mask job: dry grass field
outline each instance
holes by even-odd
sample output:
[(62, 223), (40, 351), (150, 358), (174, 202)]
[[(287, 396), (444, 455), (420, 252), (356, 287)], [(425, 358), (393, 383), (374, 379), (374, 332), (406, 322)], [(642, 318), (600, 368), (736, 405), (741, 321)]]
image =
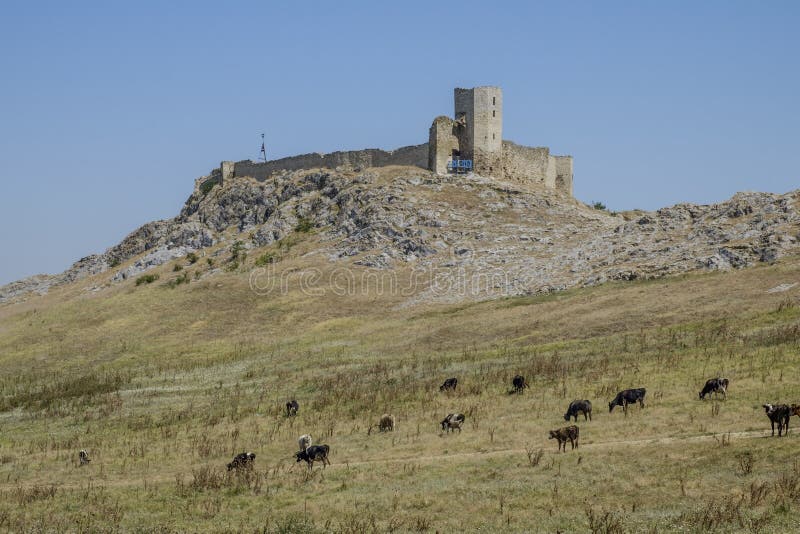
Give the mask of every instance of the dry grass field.
[[(770, 288), (800, 281), (800, 259), (741, 271), (607, 285), (546, 295), (451, 305), (405, 306), (403, 297), (366, 290), (347, 295), (301, 291), (291, 283), (286, 294), (260, 295), (249, 288), (249, 274), (262, 251), (254, 251), (238, 268), (207, 277), (205, 259), (175, 272), (173, 263), (158, 268), (159, 280), (138, 286), (132, 281), (93, 293), (93, 278), (0, 311), (0, 531), (259, 532), (694, 532), (784, 532), (797, 529), (800, 504), (800, 437), (793, 417), (788, 437), (770, 437), (763, 402), (800, 402), (800, 305), (795, 288), (771, 294)], [(579, 418), (580, 448), (559, 454), (546, 431), (566, 425), (563, 415), (570, 400), (590, 398), (595, 408), (591, 423)], [(309, 471), (294, 459), (297, 437), (305, 432), (331, 447), (331, 466)], [(608, 402), (619, 389), (647, 387), (646, 407), (608, 413)], [(309, 265), (313, 235), (277, 263), (278, 273), (299, 273)], [(705, 379), (721, 375), (731, 380), (728, 400), (697, 400)], [(254, 470), (230, 474), (224, 467), (241, 450), (256, 453)], [(437, 423), (450, 411), (467, 415), (463, 432), (443, 435)], [(509, 394), (513, 375), (524, 374), (532, 386), (521, 395)], [(378, 418), (388, 411), (398, 422), (395, 432), (377, 433)], [(442, 394), (437, 386), (450, 375), (460, 379), (457, 391)], [(282, 405), (294, 397), (301, 403), (298, 416), (286, 418)], [(87, 449), (92, 463), (78, 466), (78, 450)], [(186, 274), (189, 282), (170, 287), (169, 281)]]

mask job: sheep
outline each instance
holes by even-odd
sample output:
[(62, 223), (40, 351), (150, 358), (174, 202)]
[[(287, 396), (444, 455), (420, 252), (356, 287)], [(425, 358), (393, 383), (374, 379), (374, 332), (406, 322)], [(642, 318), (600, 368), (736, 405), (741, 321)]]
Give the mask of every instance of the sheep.
[(299, 450), (306, 450), (310, 446), (311, 446), (313, 442), (313, 437), (309, 434), (303, 434), (298, 439)]

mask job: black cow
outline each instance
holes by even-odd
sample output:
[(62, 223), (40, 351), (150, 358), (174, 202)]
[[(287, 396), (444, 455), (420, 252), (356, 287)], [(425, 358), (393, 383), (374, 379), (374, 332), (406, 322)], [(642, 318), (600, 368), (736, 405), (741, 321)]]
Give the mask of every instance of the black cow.
[(578, 414), (582, 413), (587, 421), (592, 419), (592, 403), (588, 400), (575, 400), (570, 403), (567, 411), (564, 416), (565, 421), (569, 421), (571, 417), (574, 417), (575, 421), (577, 421)]
[(285, 407), (286, 411), (286, 417), (296, 416), (299, 409), (299, 403), (295, 400), (291, 400), (286, 403)]
[(454, 377), (446, 379), (440, 387), (440, 391), (455, 391), (458, 383), (458, 379)]
[(314, 461), (323, 461), (323, 467), (330, 464), (328, 457), (329, 451), (329, 445), (314, 445), (310, 446), (304, 450), (298, 451), (296, 454), (296, 462), (306, 461), (310, 471), (313, 467)]
[(764, 404), (765, 411), (771, 422), (772, 436), (775, 434), (775, 424), (778, 423), (778, 435), (780, 438), (784, 429), (784, 433), (788, 435), (789, 420), (793, 410), (787, 404), (779, 404), (775, 405), (771, 404)]
[(449, 413), (441, 422), (441, 427), (443, 432), (448, 432), (458, 429), (459, 433), (461, 432), (463, 424), (465, 420), (465, 416), (460, 413)]
[(699, 393), (699, 399), (704, 400), (705, 396), (712, 393), (717, 394), (722, 393), (724, 399), (726, 400), (727, 396), (726, 391), (729, 384), (729, 380), (725, 378), (716, 378), (712, 379), (709, 379), (705, 384), (703, 388)]
[(522, 375), (517, 375), (513, 378), (512, 383), (513, 390), (512, 392), (520, 394), (523, 393), (524, 389), (529, 387), (528, 383)]
[(253, 467), (255, 457), (255, 453), (250, 453), (242, 452), (234, 457), (233, 461), (227, 465), (227, 470), (230, 471), (236, 469), (236, 470), (243, 469), (249, 469)]
[(616, 396), (609, 404), (609, 412), (612, 412), (615, 406), (622, 406), (625, 413), (627, 414), (627, 407), (629, 404), (633, 404), (637, 402), (640, 404), (640, 408), (644, 408), (644, 400), (646, 393), (646, 388), (637, 388), (635, 389), (631, 389), (620, 391)]

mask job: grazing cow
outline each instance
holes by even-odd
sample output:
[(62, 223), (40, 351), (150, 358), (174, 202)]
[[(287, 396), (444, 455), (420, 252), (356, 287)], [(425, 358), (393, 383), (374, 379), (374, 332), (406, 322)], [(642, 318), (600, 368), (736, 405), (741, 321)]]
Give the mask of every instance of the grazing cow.
[(577, 418), (579, 413), (583, 414), (585, 418), (591, 421), (592, 417), (592, 403), (588, 400), (575, 400), (570, 403), (567, 411), (564, 416), (565, 421), (569, 421), (572, 416), (577, 423)]
[(250, 453), (242, 452), (234, 457), (233, 461), (226, 466), (228, 471), (234, 470), (245, 469), (249, 469), (253, 467), (255, 457), (255, 453)]
[(578, 448), (579, 432), (579, 428), (572, 424), (571, 426), (565, 427), (555, 430), (549, 430), (549, 439), (557, 439), (558, 443), (558, 450), (561, 451), (563, 446), (563, 451), (566, 452), (566, 442), (570, 441), (572, 449)]
[(304, 434), (298, 438), (298, 443), (300, 450), (304, 450), (311, 446), (313, 441), (312, 436), (308, 434)]
[(294, 399), (287, 402), (285, 406), (286, 414), (287, 417), (296, 416), (299, 409), (299, 403)]
[(715, 378), (713, 379), (709, 379), (705, 384), (703, 388), (699, 393), (699, 399), (704, 400), (705, 396), (712, 393), (716, 395), (721, 393), (726, 401), (727, 398), (726, 391), (729, 384), (729, 380), (725, 378)]
[(609, 404), (609, 412), (612, 412), (615, 406), (622, 406), (625, 413), (627, 414), (627, 407), (629, 404), (633, 404), (637, 402), (640, 404), (640, 408), (644, 408), (644, 400), (646, 393), (646, 388), (637, 388), (635, 389), (631, 389), (620, 391), (616, 396)]
[(775, 405), (771, 404), (764, 404), (765, 411), (771, 422), (772, 436), (775, 434), (775, 424), (778, 423), (778, 436), (781, 437), (782, 433), (782, 429), (788, 436), (789, 419), (793, 412), (789, 406), (785, 404), (779, 404)]
[(329, 451), (329, 445), (314, 445), (310, 446), (304, 450), (298, 451), (296, 454), (296, 462), (306, 461), (310, 471), (313, 467), (314, 461), (323, 461), (323, 467), (330, 464), (328, 457)]
[(796, 415), (800, 418), (800, 404), (791, 404), (790, 407), (791, 415)]
[(528, 383), (522, 375), (516, 375), (512, 381), (512, 392), (519, 394), (523, 393), (524, 389), (529, 387)]
[(79, 453), (80, 466), (86, 465), (91, 461), (88, 456), (88, 453), (84, 450), (80, 450)]
[(390, 431), (394, 431), (395, 425), (395, 417), (390, 414), (383, 414), (379, 422), (379, 431), (381, 432)]
[(465, 420), (465, 416), (460, 413), (450, 413), (441, 421), (441, 425), (442, 431), (448, 432), (458, 429), (459, 433), (461, 432), (463, 424)]
[(454, 377), (446, 379), (440, 387), (440, 391), (455, 391), (458, 383), (458, 379)]

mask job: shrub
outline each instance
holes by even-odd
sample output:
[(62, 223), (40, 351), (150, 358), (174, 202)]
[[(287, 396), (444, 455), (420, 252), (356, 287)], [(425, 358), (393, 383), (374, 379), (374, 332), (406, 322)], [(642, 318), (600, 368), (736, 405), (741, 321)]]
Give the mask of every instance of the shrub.
[(212, 268), (214, 266), (214, 262), (213, 258), (207, 258), (207, 264), (209, 268)]
[(307, 233), (311, 231), (314, 227), (313, 221), (304, 217), (300, 217), (297, 224), (294, 229), (298, 232)]
[(178, 272), (182, 270), (183, 268), (183, 266), (179, 264), (175, 264), (173, 268), (173, 272)]
[(273, 252), (266, 252), (257, 258), (255, 262), (256, 266), (262, 267), (268, 264), (275, 263), (278, 259), (277, 255)]
[(217, 184), (217, 182), (213, 180), (210, 180), (205, 182), (201, 185), (199, 189), (203, 196), (206, 196)]
[(246, 253), (244, 251), (244, 244), (241, 240), (236, 240), (233, 244), (231, 248), (231, 256), (228, 261), (231, 262), (236, 262), (242, 260), (246, 257)]
[(595, 202), (592, 202), (591, 207), (596, 210), (607, 210), (607, 209), (606, 205), (601, 202), (597, 201), (593, 201)]
[(146, 274), (141, 276), (136, 279), (135, 284), (137, 286), (144, 284), (149, 284), (159, 279), (159, 274)]
[(168, 287), (173, 288), (185, 283), (189, 284), (190, 278), (188, 272), (184, 272), (176, 278), (172, 280), (170, 280), (167, 284)]
[(199, 259), (195, 252), (189, 252), (186, 257), (190, 264), (195, 264), (198, 260)]

